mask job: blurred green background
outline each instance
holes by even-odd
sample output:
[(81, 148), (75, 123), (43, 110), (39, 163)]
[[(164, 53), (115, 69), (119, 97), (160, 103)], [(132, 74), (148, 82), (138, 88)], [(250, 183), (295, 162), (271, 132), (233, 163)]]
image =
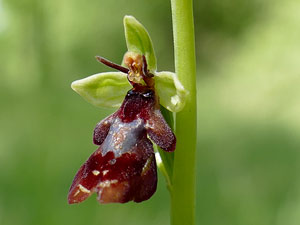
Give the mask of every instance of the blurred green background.
[[(92, 134), (95, 124), (112, 111), (98, 109), (87, 103), (69, 88), (71, 82), (95, 73), (110, 70), (95, 61), (94, 55), (100, 55), (119, 63), (126, 49), (122, 21), (124, 14), (133, 15), (146, 26), (153, 40), (158, 60), (158, 70), (174, 70), (170, 5), (169, 1), (154, 0), (150, 1), (129, 0), (125, 1), (42, 0), (0, 0), (0, 196), (0, 225), (79, 225), (120, 224), (167, 225), (169, 221), (169, 198), (164, 179), (160, 174), (158, 190), (150, 200), (143, 203), (99, 205), (94, 196), (80, 205), (67, 205), (68, 189), (78, 168), (96, 148), (92, 143)], [(194, 4), (197, 60), (198, 100), (197, 204), (196, 215), (197, 224), (214, 225), (298, 225), (300, 220), (300, 10), (300, 0), (251, 0), (196, 0)]]

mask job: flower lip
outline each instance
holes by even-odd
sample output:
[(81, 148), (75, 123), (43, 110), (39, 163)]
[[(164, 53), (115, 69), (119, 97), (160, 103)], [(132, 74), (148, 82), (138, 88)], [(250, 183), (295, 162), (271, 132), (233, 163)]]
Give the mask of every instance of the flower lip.
[(156, 192), (157, 180), (156, 163), (154, 154), (153, 145), (150, 139), (164, 150), (169, 152), (175, 150), (176, 142), (176, 137), (164, 119), (159, 109), (159, 99), (155, 92), (153, 75), (148, 70), (145, 56), (134, 53), (127, 53), (126, 60), (129, 69), (113, 63), (101, 57), (96, 57), (100, 62), (127, 74), (127, 77), (133, 88), (128, 91), (120, 108), (114, 113), (98, 123), (94, 131), (93, 141), (99, 147), (80, 168), (73, 181), (69, 192), (68, 199), (70, 204), (82, 202), (96, 191), (99, 203), (111, 203), (115, 202), (124, 203), (130, 201), (140, 202), (149, 199)]
[(82, 166), (77, 173), (74, 179), (69, 192), (68, 199), (70, 204), (82, 202), (92, 194), (96, 192), (100, 203), (124, 203), (130, 201), (141, 202), (150, 198), (156, 190), (157, 180), (156, 164), (153, 147), (151, 140), (166, 151), (174, 151), (176, 144), (176, 138), (172, 131), (164, 119), (158, 107), (159, 103), (154, 89), (146, 87), (142, 89), (133, 88), (129, 90), (119, 110), (98, 123), (94, 131), (94, 143), (100, 146)]

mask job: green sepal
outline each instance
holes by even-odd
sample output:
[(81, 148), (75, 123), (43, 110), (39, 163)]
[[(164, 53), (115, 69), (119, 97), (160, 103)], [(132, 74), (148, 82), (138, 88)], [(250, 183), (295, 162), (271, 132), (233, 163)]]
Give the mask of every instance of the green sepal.
[(160, 99), (160, 104), (166, 108), (170, 111), (174, 112), (178, 112), (182, 110), (185, 105), (186, 98), (188, 94), (181, 83), (178, 79), (176, 74), (171, 72), (163, 71), (161, 72), (157, 72), (154, 77), (155, 79), (155, 85), (156, 91)]
[(148, 67), (148, 68), (152, 73), (156, 71), (157, 67), (155, 54), (151, 39), (147, 31), (144, 26), (140, 23), (132, 16), (125, 16), (123, 21), (124, 23), (125, 35), (127, 47), (129, 52), (134, 52), (143, 55), (145, 55), (147, 61)]
[(82, 96), (85, 100), (94, 105), (100, 107), (119, 107), (121, 104), (125, 96), (127, 91), (131, 89), (131, 87), (127, 79), (127, 74), (120, 72), (104, 72), (106, 73), (101, 73), (90, 76), (83, 79), (74, 81), (71, 85), (72, 89)]

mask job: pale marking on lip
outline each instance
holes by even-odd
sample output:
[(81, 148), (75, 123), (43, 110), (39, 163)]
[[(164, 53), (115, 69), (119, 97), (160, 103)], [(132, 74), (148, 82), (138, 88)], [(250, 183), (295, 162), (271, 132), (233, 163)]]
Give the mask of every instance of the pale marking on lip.
[[(104, 176), (109, 172), (109, 170), (105, 170), (102, 172)], [(99, 171), (98, 170), (98, 172), (99, 172)]]
[(78, 186), (79, 190), (85, 193), (88, 193), (89, 195), (90, 191), (91, 190), (89, 190), (80, 184)]
[(111, 184), (114, 184), (118, 182), (119, 181), (115, 179), (113, 180), (107, 180), (99, 183), (98, 186), (99, 187), (103, 188), (108, 187), (110, 187)]
[(124, 153), (129, 153), (133, 146), (138, 142), (140, 134), (142, 133), (145, 128), (144, 125), (144, 120), (140, 118), (139, 118), (128, 123), (122, 122), (120, 118), (116, 118), (116, 119), (110, 128), (110, 129), (106, 138), (101, 146), (102, 149), (101, 154), (104, 156), (107, 152), (111, 151), (115, 154), (113, 155), (117, 158), (119, 157)]
[(80, 192), (80, 190), (77, 190), (75, 194), (72, 196), (76, 197)]
[(107, 180), (108, 181), (100, 182), (98, 186), (102, 188), (107, 187), (109, 187), (111, 183), (111, 182)]
[(92, 173), (96, 176), (97, 176), (101, 173), (97, 170), (93, 170)]

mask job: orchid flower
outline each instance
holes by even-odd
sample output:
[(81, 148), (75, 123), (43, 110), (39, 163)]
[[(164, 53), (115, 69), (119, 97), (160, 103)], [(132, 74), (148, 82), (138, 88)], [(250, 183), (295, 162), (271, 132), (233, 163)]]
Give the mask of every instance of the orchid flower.
[(156, 59), (150, 37), (144, 27), (134, 18), (128, 15), (124, 19), (125, 33), (128, 51), (124, 56), (122, 65), (115, 64), (99, 56), (96, 57), (99, 62), (119, 71), (117, 72), (100, 73), (72, 83), (72, 88), (90, 103), (102, 107), (120, 107), (116, 112), (99, 122), (94, 130), (93, 141), (98, 148), (80, 168), (74, 179), (69, 192), (68, 199), (70, 204), (82, 202), (95, 192), (100, 203), (111, 203), (115, 202), (124, 203), (130, 201), (140, 202), (148, 199), (155, 193), (157, 184), (157, 176), (156, 161), (152, 141), (166, 152), (173, 152), (176, 147), (176, 137), (164, 118), (160, 110), (160, 104), (172, 112), (179, 112), (184, 106), (187, 93), (173, 72), (156, 72)]

